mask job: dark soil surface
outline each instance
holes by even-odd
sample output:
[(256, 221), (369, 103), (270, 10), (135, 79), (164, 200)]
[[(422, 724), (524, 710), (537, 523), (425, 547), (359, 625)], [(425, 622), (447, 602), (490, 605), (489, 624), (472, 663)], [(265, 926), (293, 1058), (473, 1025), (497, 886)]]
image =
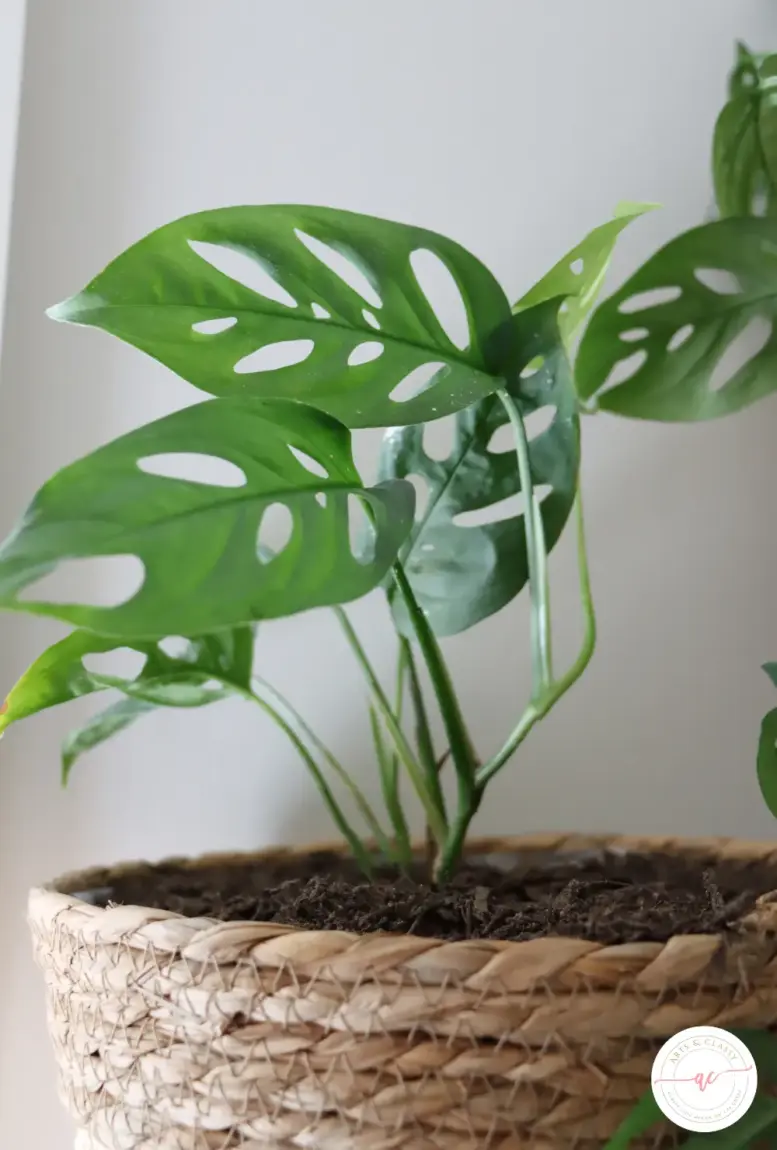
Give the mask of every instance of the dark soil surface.
[(450, 940), (477, 939), (525, 940), (550, 935), (574, 936), (600, 942), (663, 941), (677, 933), (708, 933), (736, 929), (737, 920), (752, 908), (758, 895), (777, 888), (777, 872), (762, 865), (708, 862), (659, 856), (600, 853), (547, 861), (485, 858), (465, 863), (454, 880), (440, 889), (426, 884), (421, 873), (406, 878), (383, 868), (369, 884), (351, 862), (328, 854), (313, 854), (295, 862), (246, 864), (194, 869), (165, 865), (124, 877), (111, 889), (92, 893), (91, 902), (132, 904), (166, 909), (189, 916), (273, 922), (305, 928), (363, 932), (392, 931)]

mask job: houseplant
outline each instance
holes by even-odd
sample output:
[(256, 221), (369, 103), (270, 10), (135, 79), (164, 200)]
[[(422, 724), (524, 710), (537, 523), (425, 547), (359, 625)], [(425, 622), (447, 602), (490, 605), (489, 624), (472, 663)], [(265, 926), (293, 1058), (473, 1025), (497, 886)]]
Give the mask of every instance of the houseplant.
[[(304, 758), (355, 862), (338, 848), (105, 870), (67, 877), (31, 896), (30, 917), (45, 978), (64, 1096), (79, 1126), (77, 1146), (167, 1150), (261, 1145), (323, 1147), (598, 1146), (614, 1132), (648, 1081), (652, 1051), (669, 1035), (694, 1022), (762, 1026), (776, 1018), (772, 903), (773, 847), (721, 841), (699, 843), (556, 835), (470, 844), (462, 866), (465, 836), (488, 783), (585, 670), (596, 642), (579, 488), (580, 416), (600, 408), (639, 418), (689, 422), (737, 411), (777, 388), (771, 336), (723, 380), (727, 352), (755, 321), (773, 318), (777, 223), (753, 213), (769, 180), (764, 150), (726, 144), (730, 122), (764, 123), (770, 59), (740, 57), (716, 137), (716, 190), (723, 217), (672, 240), (597, 309), (593, 304), (618, 232), (644, 208), (630, 205), (584, 240), (513, 306), (482, 263), (448, 239), (421, 229), (322, 208), (268, 207), (207, 211), (163, 227), (120, 256), (81, 293), (53, 310), (54, 318), (106, 329), (165, 363), (214, 397), (132, 433), (59, 472), (43, 487), (0, 553), (0, 606), (58, 617), (77, 628), (37, 660), (7, 697), (3, 725), (84, 694), (114, 689), (122, 696), (66, 742), (63, 767), (155, 706), (201, 706), (233, 694), (252, 700), (282, 726)], [(320, 606), (334, 608), (366, 676), (386, 816), (379, 817), (333, 755), (286, 702), (252, 674), (256, 624)], [(497, 755), (479, 760), (438, 642), (501, 609), (527, 585), (531, 596), (533, 695)], [(24, 597), (63, 560), (130, 553), (143, 562), (143, 583), (125, 603), (106, 609)], [(584, 641), (571, 668), (554, 672), (546, 560), (571, 515), (578, 531)], [(380, 684), (343, 605), (382, 585), (398, 632), (397, 697)], [(389, 425), (377, 484), (365, 485), (349, 454), (351, 430)], [(121, 647), (145, 655), (143, 670), (130, 680), (90, 670), (83, 659)], [(457, 446), (443, 462), (424, 452), (423, 424), (457, 412)], [(429, 829), (423, 850), (411, 845), (399, 779), (413, 784)], [(468, 527), (466, 516), (521, 493), (523, 511)], [(194, 454), (232, 464), (217, 476), (188, 472)], [(280, 503), (291, 521), (290, 533), (263, 533), (269, 512)], [(432, 745), (429, 699), (439, 708), (448, 746)], [(237, 254), (251, 265), (249, 286), (223, 270)], [(331, 780), (349, 795), (367, 830), (360, 834)], [(429, 500), (419, 516), (411, 477), (421, 477)], [(552, 421), (533, 437), (529, 420), (549, 407)], [(445, 801), (441, 771), (455, 776), (455, 802)], [(441, 283), (454, 294), (447, 311), (434, 298)], [(677, 899), (657, 898), (658, 882), (670, 879)], [(406, 695), (412, 709), (412, 736), (401, 719)]]

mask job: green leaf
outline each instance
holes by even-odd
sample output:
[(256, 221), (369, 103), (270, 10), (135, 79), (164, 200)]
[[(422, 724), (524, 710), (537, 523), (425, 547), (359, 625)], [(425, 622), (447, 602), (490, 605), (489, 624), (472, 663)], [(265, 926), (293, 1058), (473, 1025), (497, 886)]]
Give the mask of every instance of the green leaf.
[(776, 55), (756, 56), (740, 43), (736, 65), (730, 78), (729, 97), (716, 122), (713, 145), (713, 172), (717, 205), (722, 216), (774, 215), (777, 210), (777, 63)]
[(61, 756), (61, 775), (63, 784), (67, 784), (74, 764), (83, 755), (127, 728), (138, 718), (154, 710), (153, 704), (130, 698), (124, 698), (111, 705), (91, 718), (78, 729), (70, 733), (63, 741)]
[[(777, 1104), (774, 1100), (757, 1097), (748, 1113), (728, 1130), (691, 1136), (682, 1146), (703, 1149), (708, 1146), (722, 1150), (742, 1150), (751, 1145), (751, 1139), (765, 1133), (777, 1133)], [(666, 1121), (650, 1088), (640, 1099), (603, 1150), (628, 1150), (633, 1139), (640, 1137), (657, 1124)], [(773, 1033), (748, 1029), (737, 1029), (732, 1032), (745, 1043), (755, 1059), (760, 1085), (771, 1085), (777, 1082), (777, 1038)]]
[(635, 219), (659, 205), (645, 203), (622, 203), (616, 207), (613, 219), (597, 227), (569, 252), (532, 288), (512, 307), (515, 313), (559, 297), (567, 297), (559, 315), (559, 325), (563, 338), (567, 343), (592, 309), (605, 278), (614, 247), (621, 232)]
[(90, 670), (83, 661), (87, 656), (105, 654), (126, 647), (122, 642), (81, 630), (76, 631), (47, 650), (32, 664), (12, 689), (0, 713), (0, 734), (13, 723), (50, 708), (96, 692), (117, 688), (127, 697), (91, 718), (82, 728), (68, 737), (63, 746), (63, 774), (66, 779), (72, 764), (79, 755), (126, 727), (138, 717), (159, 706), (194, 707), (206, 705), (249, 690), (253, 660), (253, 632), (246, 627), (184, 641), (178, 655), (169, 655), (159, 643), (134, 642), (131, 649), (146, 657), (142, 669), (131, 679)]
[(777, 818), (777, 709), (773, 709), (764, 718), (762, 722), (757, 757), (757, 778), (763, 798), (770, 812)]
[[(102, 328), (148, 353), (203, 390), (222, 397), (239, 393), (301, 400), (331, 414), (350, 427), (384, 426), (425, 421), (459, 409), (496, 389), (490, 338), (510, 317), (509, 303), (493, 275), (461, 246), (433, 232), (348, 212), (305, 206), (231, 207), (192, 215), (158, 229), (118, 257), (79, 294), (49, 310), (54, 319)], [(443, 263), (454, 300), (445, 314), (466, 310), (463, 339), (451, 339), (412, 269), (423, 259)], [(263, 348), (282, 343), (295, 365), (282, 367), (265, 359), (263, 371), (246, 359)], [(418, 393), (399, 400), (391, 397), (398, 385), (413, 374)], [(356, 289), (328, 265), (339, 258)], [(240, 271), (225, 264), (228, 257), (243, 261)]]
[(651, 1088), (639, 1100), (603, 1148), (603, 1150), (628, 1150), (633, 1140), (641, 1136), (658, 1124), (666, 1121), (665, 1117), (656, 1102)]
[(731, 1032), (746, 1045), (755, 1059), (758, 1075), (758, 1081), (761, 1086), (777, 1084), (777, 1036), (774, 1032), (750, 1029), (737, 1029)]
[(722, 219), (682, 234), (652, 256), (621, 289), (598, 306), (584, 335), (576, 361), (576, 383), (583, 398), (595, 396), (601, 409), (638, 418), (671, 422), (704, 420), (723, 416), (746, 407), (777, 389), (777, 342), (772, 328), (777, 311), (777, 219)]
[[(137, 641), (130, 644), (83, 630), (76, 631), (46, 650), (26, 671), (11, 690), (0, 713), (0, 734), (11, 724), (50, 708), (103, 690), (116, 689), (152, 705), (175, 706), (200, 706), (233, 692), (249, 690), (253, 658), (253, 637), (251, 628), (239, 628), (182, 642), (182, 650), (173, 657), (158, 643)], [(91, 670), (83, 662), (87, 656), (105, 654), (128, 647), (146, 657), (142, 668), (133, 679)], [(213, 689), (216, 683), (221, 685), (221, 693)]]
[[(54, 616), (99, 633), (135, 639), (201, 634), (361, 597), (382, 581), (412, 526), (414, 495), (411, 484), (396, 481), (365, 490), (353, 463), (348, 431), (326, 414), (293, 402), (237, 397), (209, 401), (183, 410), (124, 436), (56, 474), (37, 494), (19, 526), (0, 549), (0, 604), (7, 608)], [(18, 593), (69, 558), (134, 554), (144, 564), (145, 576), (140, 590), (124, 604), (110, 608), (21, 600)], [(146, 473), (139, 465), (160, 467), (159, 457), (182, 455), (214, 456), (241, 469), (242, 486), (227, 487)], [(258, 543), (268, 509), (279, 503), (285, 507), (293, 525), (288, 541), (268, 563), (258, 556)], [(352, 554), (349, 529), (361, 502), (371, 522), (372, 554)]]
[[(420, 477), (429, 492), (425, 507), (422, 502), (413, 530), (401, 556), (414, 593), (438, 636), (459, 633), (504, 607), (520, 592), (529, 577), (523, 512), (515, 513), (503, 502), (521, 492), (515, 451), (504, 406), (492, 396), (456, 415), (454, 448), (445, 460), (432, 459), (425, 450), (423, 427), (392, 429), (384, 440), (380, 470), (381, 478)], [(559, 538), (574, 501), (579, 463), (579, 421), (568, 361), (558, 330), (558, 298), (518, 313), (512, 322), (518, 358), (509, 391), (518, 401), (531, 433), (531, 412), (555, 407), (550, 425), (530, 441), (530, 461), (535, 489), (548, 486), (541, 510), (547, 548), (551, 548)], [(457, 517), (489, 509), (494, 521), (462, 526)], [(399, 626), (407, 629), (403, 604), (393, 588), (388, 590)], [(496, 452), (492, 441), (497, 431), (504, 439)]]
[(683, 1144), (684, 1150), (753, 1150), (762, 1143), (753, 1141), (777, 1132), (777, 1100), (763, 1096), (757, 1096), (749, 1110), (733, 1125), (725, 1130), (692, 1134)]

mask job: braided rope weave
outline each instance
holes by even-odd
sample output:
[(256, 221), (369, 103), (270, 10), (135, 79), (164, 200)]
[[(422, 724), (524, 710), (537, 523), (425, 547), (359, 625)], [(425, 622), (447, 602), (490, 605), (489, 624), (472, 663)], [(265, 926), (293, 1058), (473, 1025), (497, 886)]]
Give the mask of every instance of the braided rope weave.
[[(648, 1086), (653, 1055), (665, 1039), (687, 1026), (765, 1027), (777, 1024), (777, 892), (764, 896), (732, 935), (679, 935), (667, 942), (607, 945), (558, 936), (523, 942), (481, 941), (446, 942), (406, 935), (311, 931), (260, 923), (223, 922), (131, 906), (94, 907), (67, 892), (110, 886), (123, 872), (148, 869), (141, 865), (71, 875), (30, 895), (29, 914), (37, 961), (46, 976), (49, 1025), (59, 1069), (61, 1097), (77, 1124), (76, 1150), (463, 1150), (598, 1150)], [(686, 840), (605, 836), (536, 835), (473, 842), (469, 850), (530, 856), (596, 850), (673, 853), (701, 861), (777, 862), (777, 846), (726, 839)], [(287, 860), (308, 848), (175, 862), (188, 868)], [(638, 1145), (672, 1144), (666, 1130)]]

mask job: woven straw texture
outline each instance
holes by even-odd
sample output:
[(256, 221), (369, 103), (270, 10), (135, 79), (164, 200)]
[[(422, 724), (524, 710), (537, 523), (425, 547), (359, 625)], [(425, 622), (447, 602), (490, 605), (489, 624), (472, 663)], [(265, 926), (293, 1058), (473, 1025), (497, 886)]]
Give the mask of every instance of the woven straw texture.
[[(76, 874), (30, 894), (29, 913), (37, 960), (45, 974), (50, 1029), (59, 1070), (61, 1096), (77, 1125), (76, 1150), (281, 1150), (599, 1150), (649, 1084), (652, 1056), (665, 1039), (687, 1026), (768, 1027), (777, 1021), (777, 893), (764, 896), (733, 935), (678, 936), (665, 943), (602, 945), (569, 937), (521, 942), (445, 942), (405, 935), (307, 931), (260, 923), (224, 923), (131, 906), (93, 907), (68, 892), (108, 886), (125, 868)], [(545, 835), (473, 842), (469, 850), (530, 855), (603, 849), (677, 853), (701, 859), (777, 860), (777, 846), (736, 841)], [(241, 865), (260, 856), (220, 856), (183, 865)], [(667, 1131), (640, 1145), (672, 1144)], [(294, 851), (272, 851), (263, 858), (288, 858)]]

